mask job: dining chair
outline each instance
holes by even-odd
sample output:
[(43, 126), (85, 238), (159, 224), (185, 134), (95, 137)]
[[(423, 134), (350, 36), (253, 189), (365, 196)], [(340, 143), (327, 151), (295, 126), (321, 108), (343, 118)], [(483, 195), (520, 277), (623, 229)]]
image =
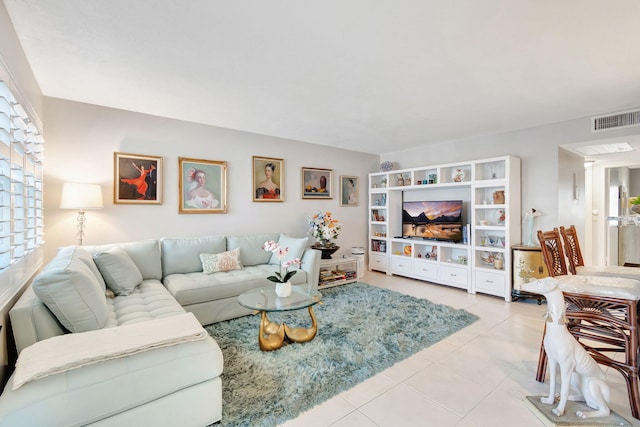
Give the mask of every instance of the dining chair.
[[(632, 415), (640, 420), (640, 389), (638, 381), (638, 352), (639, 348), (638, 325), (638, 301), (640, 297), (640, 281), (627, 278), (584, 275), (569, 275), (562, 248), (560, 231), (555, 227), (553, 231), (538, 231), (537, 235), (542, 248), (543, 257), (550, 275), (558, 279), (560, 288), (563, 292), (566, 308), (567, 326), (570, 332), (599, 364), (615, 369), (622, 374), (626, 381)], [(544, 382), (546, 372), (547, 358), (543, 343), (541, 346), (536, 376), (537, 381)], [(615, 360), (618, 354), (624, 354), (624, 360)]]
[(585, 266), (581, 251), (575, 225), (571, 225), (567, 228), (560, 226), (560, 233), (563, 240), (568, 262), (568, 268), (571, 274), (597, 276), (621, 277), (640, 280), (640, 268), (629, 266)]

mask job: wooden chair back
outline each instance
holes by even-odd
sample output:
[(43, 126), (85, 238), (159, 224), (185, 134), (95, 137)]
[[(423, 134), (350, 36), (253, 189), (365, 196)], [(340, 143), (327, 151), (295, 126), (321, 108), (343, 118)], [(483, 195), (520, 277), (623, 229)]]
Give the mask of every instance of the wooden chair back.
[(576, 267), (580, 266), (584, 266), (584, 263), (576, 230), (574, 225), (570, 225), (569, 228), (560, 227), (560, 233), (564, 242), (564, 249), (565, 249), (568, 261), (568, 267), (571, 274), (576, 274)]
[(563, 250), (560, 233), (556, 227), (551, 231), (544, 231), (538, 230), (537, 233), (538, 239), (541, 245), (543, 258), (547, 267), (549, 276), (554, 277), (568, 274), (567, 267)]

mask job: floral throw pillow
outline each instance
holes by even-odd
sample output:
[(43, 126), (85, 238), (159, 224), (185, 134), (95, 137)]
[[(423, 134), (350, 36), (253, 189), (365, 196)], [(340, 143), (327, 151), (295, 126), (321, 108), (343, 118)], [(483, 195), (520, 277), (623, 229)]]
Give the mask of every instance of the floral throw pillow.
[(223, 272), (241, 269), (243, 268), (240, 258), (240, 248), (229, 251), (215, 254), (201, 253), (200, 256), (203, 272), (207, 274), (211, 274), (217, 272)]

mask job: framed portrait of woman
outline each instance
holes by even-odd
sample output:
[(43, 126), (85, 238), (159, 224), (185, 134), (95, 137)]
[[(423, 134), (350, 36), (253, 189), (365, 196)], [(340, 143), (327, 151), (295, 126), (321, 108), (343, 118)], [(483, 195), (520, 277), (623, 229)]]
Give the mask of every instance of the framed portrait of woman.
[(340, 206), (354, 207), (359, 205), (359, 180), (357, 176), (340, 176)]
[(284, 201), (284, 159), (253, 156), (253, 175), (252, 179), (253, 185), (253, 202), (280, 202)]
[(184, 214), (203, 214), (226, 213), (227, 207), (226, 199), (227, 189), (227, 163), (223, 161), (208, 160), (179, 157), (179, 213)]
[(302, 199), (333, 199), (332, 184), (333, 171), (330, 169), (323, 169), (303, 167), (301, 171), (301, 179)]
[(116, 152), (114, 154), (114, 204), (162, 204), (163, 184), (163, 172), (162, 157)]

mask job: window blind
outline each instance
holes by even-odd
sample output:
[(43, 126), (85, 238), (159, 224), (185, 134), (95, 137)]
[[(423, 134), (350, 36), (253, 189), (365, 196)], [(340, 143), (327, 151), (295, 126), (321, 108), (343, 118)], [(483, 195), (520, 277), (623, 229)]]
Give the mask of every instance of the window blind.
[(35, 271), (41, 260), (41, 254), (38, 250), (44, 243), (43, 186), (43, 159), (44, 141), (39, 131), (5, 82), (0, 80), (0, 301), (13, 294)]

